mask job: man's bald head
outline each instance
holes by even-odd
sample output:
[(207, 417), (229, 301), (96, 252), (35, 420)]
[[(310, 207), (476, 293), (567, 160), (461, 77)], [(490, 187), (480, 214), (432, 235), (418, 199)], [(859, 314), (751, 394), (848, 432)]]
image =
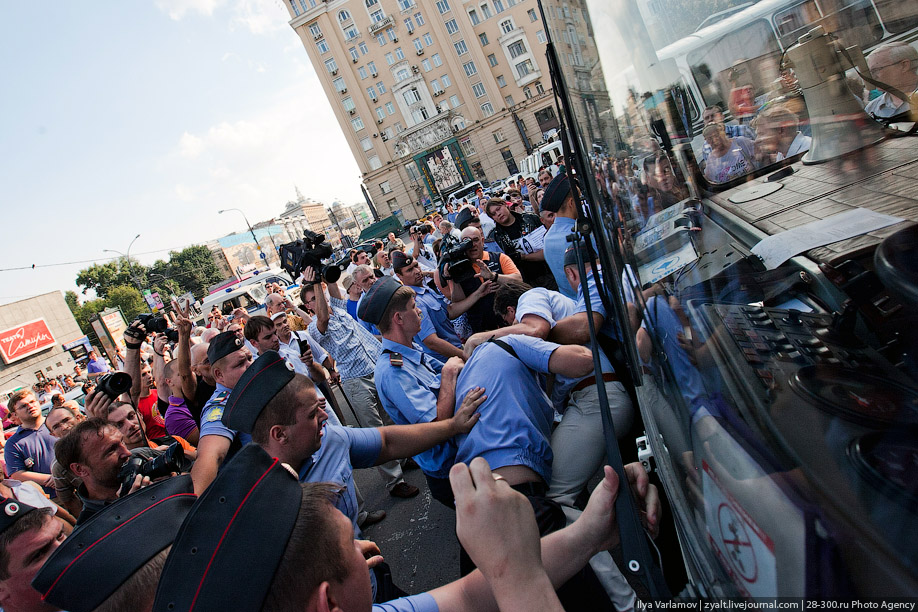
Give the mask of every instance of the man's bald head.
[(191, 347), (190, 355), (191, 367), (192, 371), (202, 378), (210, 385), (216, 384), (211, 371), (211, 366), (207, 354), (209, 346), (209, 342), (202, 342)]
[(469, 238), (474, 240), (477, 237), (483, 236), (481, 230), (475, 227), (466, 227), (461, 234), (461, 239)]
[(265, 300), (265, 305), (269, 316), (283, 310), (284, 298), (276, 293), (269, 293)]

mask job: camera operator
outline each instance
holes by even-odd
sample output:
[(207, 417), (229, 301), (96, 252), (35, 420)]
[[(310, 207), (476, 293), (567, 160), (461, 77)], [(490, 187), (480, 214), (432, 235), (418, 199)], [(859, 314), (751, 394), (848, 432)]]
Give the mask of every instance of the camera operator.
[[(485, 281), (489, 281), (494, 285), (491, 289), (496, 290), (497, 285), (513, 281), (519, 282), (522, 278), (518, 268), (506, 254), (484, 250), (483, 246), (484, 242), (481, 230), (475, 227), (466, 227), (461, 234), (463, 241), (468, 238), (471, 242), (464, 255), (472, 262), (473, 276), (460, 282), (449, 279), (449, 290), (453, 303), (459, 303), (475, 293)], [(471, 328), (475, 333), (498, 328), (502, 322), (493, 311), (493, 292), (481, 297), (468, 311), (468, 318)], [(449, 263), (444, 268), (445, 276), (450, 277)]]
[[(81, 525), (100, 509), (118, 499), (122, 483), (119, 476), (122, 467), (133, 454), (124, 443), (124, 437), (114, 425), (101, 418), (90, 418), (78, 424), (65, 436), (55, 444), (55, 454), (59, 462), (83, 481), (77, 492), (84, 505), (76, 525)], [(149, 478), (137, 474), (129, 492), (131, 493), (151, 483)]]
[(417, 260), (422, 270), (426, 276), (432, 275), (435, 268), (436, 259), (428, 245), (424, 241), (425, 236), (429, 235), (429, 227), (423, 224), (419, 224), (409, 228), (409, 236), (412, 242), (409, 254)]
[(524, 282), (534, 287), (542, 287), (552, 290), (557, 290), (557, 284), (554, 280), (552, 273), (545, 261), (543, 248), (533, 249), (534, 244), (530, 243), (528, 235), (539, 236), (537, 242), (541, 244), (541, 238), (545, 233), (538, 215), (527, 213), (516, 213), (511, 211), (507, 203), (499, 198), (492, 198), (486, 205), (486, 210), (497, 225), (493, 236), (503, 252), (509, 256), (519, 268)]

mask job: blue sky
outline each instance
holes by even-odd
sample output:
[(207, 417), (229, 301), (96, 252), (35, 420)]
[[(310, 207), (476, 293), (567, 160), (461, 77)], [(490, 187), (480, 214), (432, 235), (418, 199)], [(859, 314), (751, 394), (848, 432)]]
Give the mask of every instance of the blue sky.
[[(167, 250), (203, 242), (245, 228), (239, 213), (216, 214), (220, 208), (241, 208), (252, 223), (279, 214), (298, 186), (304, 195), (330, 203), (334, 198), (349, 203), (361, 201), (360, 174), (300, 40), (288, 24), (289, 15), (280, 0), (136, 0), (102, 2), (8, 3), (0, 27), (0, 59), (4, 88), (0, 102), (0, 194), (5, 230), (0, 249), (0, 304), (54, 290), (77, 289), (73, 281), (78, 271), (90, 263), (44, 267), (49, 264), (111, 258), (103, 249), (125, 251), (136, 234), (142, 234), (130, 251), (144, 264), (167, 256)], [(36, 269), (5, 271), (35, 264)]]

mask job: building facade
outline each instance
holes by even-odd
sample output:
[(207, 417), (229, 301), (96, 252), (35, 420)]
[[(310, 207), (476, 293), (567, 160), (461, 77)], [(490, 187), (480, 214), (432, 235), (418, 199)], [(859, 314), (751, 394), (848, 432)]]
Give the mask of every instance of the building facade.
[(546, 29), (536, 0), (285, 0), (293, 28), (300, 37), (362, 173), (364, 184), (382, 218), (399, 211), (408, 219), (423, 216), (425, 203), (446, 197), (459, 186), (477, 180), (488, 182), (518, 174), (517, 163), (557, 124), (545, 54)]

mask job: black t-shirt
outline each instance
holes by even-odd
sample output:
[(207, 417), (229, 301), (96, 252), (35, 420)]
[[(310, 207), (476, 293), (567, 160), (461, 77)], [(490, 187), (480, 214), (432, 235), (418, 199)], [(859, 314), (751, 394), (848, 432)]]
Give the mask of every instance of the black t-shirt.
[(211, 398), (216, 389), (215, 385), (211, 385), (198, 376), (195, 396), (192, 401), (186, 401), (190, 412), (193, 417), (200, 427), (200, 421), (202, 410), (207, 401)]
[(557, 290), (557, 285), (549, 267), (544, 261), (524, 261), (521, 257), (523, 251), (520, 240), (524, 236), (542, 227), (541, 221), (537, 215), (530, 213), (511, 213), (514, 222), (506, 227), (497, 223), (494, 233), (495, 240), (504, 252), (512, 259), (519, 269), (524, 282), (533, 286)]

